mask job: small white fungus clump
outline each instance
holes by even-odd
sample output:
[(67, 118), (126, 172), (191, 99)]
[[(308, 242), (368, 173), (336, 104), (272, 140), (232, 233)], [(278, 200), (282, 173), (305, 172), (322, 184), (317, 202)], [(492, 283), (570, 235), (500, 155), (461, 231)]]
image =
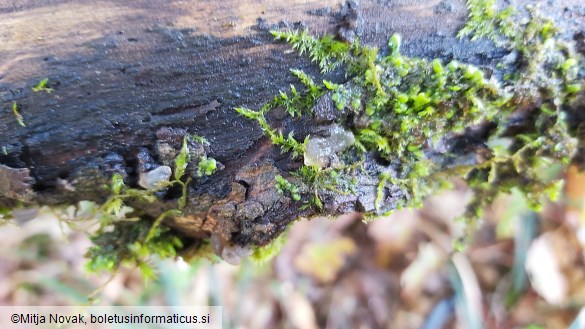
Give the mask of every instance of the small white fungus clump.
[(250, 246), (243, 246), (231, 244), (224, 241), (216, 234), (212, 232), (210, 239), (211, 244), (216, 254), (220, 257), (227, 263), (231, 265), (239, 265), (243, 259), (249, 257), (254, 252)]
[(142, 187), (149, 190), (159, 190), (165, 187), (169, 181), (172, 173), (172, 169), (168, 166), (163, 165), (156, 168), (150, 171), (140, 173), (139, 178), (138, 184)]
[(243, 259), (249, 257), (253, 252), (252, 248), (245, 246), (247, 247), (236, 245), (231, 246), (224, 246), (220, 257), (230, 265), (239, 265)]
[(321, 138), (321, 137), (309, 139), (304, 155), (304, 164), (308, 166), (314, 166), (320, 168), (326, 167), (329, 163), (331, 157), (338, 153), (343, 151), (355, 143), (355, 138), (353, 133), (345, 130), (336, 124), (331, 129), (329, 137)]

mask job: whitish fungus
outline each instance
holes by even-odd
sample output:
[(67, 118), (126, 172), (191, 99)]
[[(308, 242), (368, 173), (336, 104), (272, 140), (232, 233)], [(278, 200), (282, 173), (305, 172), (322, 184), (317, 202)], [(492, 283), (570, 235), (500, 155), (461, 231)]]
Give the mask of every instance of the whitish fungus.
[(243, 259), (249, 257), (254, 251), (248, 246), (243, 246), (235, 245), (233, 246), (224, 246), (224, 247), (221, 253), (221, 258), (228, 263), (232, 265), (239, 265)]
[(138, 184), (142, 187), (148, 190), (159, 190), (163, 188), (168, 185), (172, 173), (172, 169), (168, 166), (163, 165), (156, 168), (150, 171), (140, 173), (139, 180)]
[(219, 256), (226, 262), (232, 265), (239, 265), (243, 259), (249, 257), (254, 252), (250, 246), (245, 246), (235, 245), (228, 243), (216, 234), (212, 233), (210, 239), (211, 244), (213, 249), (215, 253)]
[(310, 138), (307, 144), (304, 154), (304, 164), (308, 166), (312, 166), (320, 168), (324, 168), (329, 164), (331, 157), (343, 151), (355, 143), (355, 139), (353, 133), (345, 130), (337, 125), (335, 125), (331, 128), (329, 137), (321, 138)]

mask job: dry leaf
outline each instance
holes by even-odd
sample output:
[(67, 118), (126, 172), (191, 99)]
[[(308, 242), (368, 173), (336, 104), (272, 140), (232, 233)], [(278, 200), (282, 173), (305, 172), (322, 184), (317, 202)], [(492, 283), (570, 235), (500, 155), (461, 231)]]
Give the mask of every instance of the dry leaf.
[(416, 295), (422, 288), (424, 281), (440, 267), (442, 266), (446, 258), (446, 253), (433, 243), (421, 243), (419, 246), (419, 252), (416, 258), (404, 271), (401, 276), (400, 282), (403, 290), (403, 294), (408, 295)]
[(555, 305), (561, 305), (566, 298), (567, 292), (567, 283), (565, 278), (561, 271), (558, 260), (555, 255), (553, 246), (551, 233), (546, 233), (533, 241), (529, 249), (525, 266), (526, 270), (529, 275), (532, 286), (537, 293), (541, 296), (549, 303)]
[(349, 238), (343, 237), (331, 241), (317, 242), (306, 244), (302, 249), (295, 259), (294, 263), (300, 272), (313, 277), (322, 283), (328, 283), (334, 280), (338, 272), (343, 266), (345, 261), (345, 257), (354, 253), (356, 249), (355, 243)]

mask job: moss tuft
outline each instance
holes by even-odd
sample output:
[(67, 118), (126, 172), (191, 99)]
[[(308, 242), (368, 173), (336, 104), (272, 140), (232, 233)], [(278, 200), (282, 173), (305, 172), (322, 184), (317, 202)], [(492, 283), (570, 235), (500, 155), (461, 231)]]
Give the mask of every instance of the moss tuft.
[[(263, 116), (274, 107), (284, 107), (291, 116), (310, 115), (318, 97), (329, 97), (340, 113), (335, 123), (352, 132), (356, 139), (355, 145), (344, 153), (360, 151), (362, 161), (370, 156), (383, 159), (385, 164), (380, 166), (375, 205), (379, 212), (387, 188), (400, 188), (405, 196), (396, 206), (419, 207), (427, 195), (449, 186), (453, 177), (462, 177), (476, 193), (465, 216), (471, 221), (481, 216), (483, 207), (491, 202), (498, 193), (506, 193), (516, 188), (522, 191), (534, 209), (538, 209), (544, 200), (558, 195), (562, 182), (559, 177), (543, 177), (543, 170), (552, 165), (565, 166), (575, 154), (576, 140), (569, 131), (564, 112), (570, 102), (581, 90), (583, 83), (578, 69), (584, 67), (583, 58), (573, 50), (573, 45), (557, 38), (558, 30), (551, 20), (543, 18), (535, 8), (528, 7), (529, 19), (522, 19), (511, 7), (498, 11), (493, 0), (469, 0), (469, 23), (459, 32), (459, 37), (486, 38), (518, 55), (516, 60), (507, 64), (513, 73), (499, 81), (485, 73), (481, 68), (455, 61), (447, 62), (409, 57), (400, 53), (401, 38), (397, 35), (392, 36), (385, 51), (362, 45), (357, 40), (351, 44), (336, 40), (331, 36), (315, 38), (306, 31), (273, 31), (274, 38), (290, 43), (300, 54), (307, 54), (324, 72), (343, 67), (350, 80), (342, 85), (325, 80), (318, 84), (304, 73), (293, 71), (308, 89), (303, 91), (294, 89), (291, 96), (281, 93), (277, 101), (266, 104), (258, 111), (240, 108), (236, 109), (240, 114), (257, 121), (274, 143), (293, 153), (293, 157), (299, 157), (307, 143), (296, 142), (291, 131), (288, 139), (276, 138), (284, 134), (273, 129)], [(355, 163), (355, 156), (328, 169), (303, 165), (296, 174), (311, 188), (302, 197), (306, 205), (323, 208), (319, 193), (325, 189), (339, 190), (353, 175), (344, 169)], [(442, 146), (466, 134), (470, 129), (486, 123), (495, 126), (485, 146), (475, 148), (475, 161), (456, 160), (470, 156), (452, 148), (441, 156), (453, 159), (452, 163), (439, 162), (434, 156)], [(530, 109), (529, 123), (519, 131), (509, 128), (521, 113), (518, 109)]]

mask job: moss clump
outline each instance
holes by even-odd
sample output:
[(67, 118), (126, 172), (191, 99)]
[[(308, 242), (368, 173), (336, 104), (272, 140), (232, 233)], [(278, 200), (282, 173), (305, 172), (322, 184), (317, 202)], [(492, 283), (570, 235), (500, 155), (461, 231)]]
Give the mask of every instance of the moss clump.
[(155, 257), (163, 259), (177, 256), (177, 250), (183, 247), (183, 241), (167, 227), (163, 226), (158, 226), (152, 230), (151, 224), (146, 221), (140, 220), (135, 222), (122, 221), (114, 224), (111, 231), (105, 231), (95, 235), (91, 239), (94, 245), (87, 251), (86, 256), (90, 259), (86, 266), (89, 271), (94, 272), (106, 271), (107, 272), (115, 272), (121, 265), (134, 266), (140, 269), (145, 279), (152, 279), (157, 276), (149, 261)]
[(289, 194), (291, 198), (295, 201), (299, 201), (301, 198), (298, 186), (288, 181), (283, 177), (281, 175), (277, 175), (275, 176), (276, 184), (276, 188), (280, 194)]
[(252, 250), (252, 254), (248, 257), (252, 262), (258, 265), (263, 265), (267, 263), (272, 260), (275, 256), (279, 254), (283, 247), (286, 241), (288, 234), (288, 229), (272, 241), (267, 245), (263, 246), (254, 246)]
[(46, 93), (50, 93), (54, 90), (53, 89), (49, 87), (49, 80), (48, 78), (44, 78), (34, 87), (31, 89), (35, 92), (45, 91)]
[(208, 158), (204, 155), (200, 160), (198, 164), (197, 171), (197, 177), (209, 176), (213, 174), (217, 167), (217, 162), (216, 160), (212, 158)]
[(12, 104), (12, 112), (20, 126), (25, 127), (26, 127), (22, 114), (21, 113), (20, 115), (18, 103), (14, 102)]
[[(326, 37), (319, 39), (310, 37), (306, 32), (291, 31), (287, 32), (273, 32), (276, 38), (287, 40), (302, 52), (308, 52), (313, 60), (319, 62), (321, 69), (326, 71), (343, 63), (349, 76), (353, 76), (349, 83), (341, 85), (324, 80), (322, 86), (315, 86), (311, 79), (300, 79), (309, 89), (302, 94), (296, 93), (297, 98), (304, 97), (300, 104), (310, 104), (300, 109), (288, 110), (289, 113), (309, 113), (314, 103), (308, 101), (322, 95), (324, 90), (329, 91), (336, 108), (360, 119), (365, 125), (347, 121), (347, 114), (337, 123), (351, 130), (356, 137), (356, 148), (364, 153), (372, 152), (390, 162), (393, 168), (398, 168), (398, 172), (387, 181), (403, 186), (409, 192), (410, 198), (404, 201), (408, 205), (419, 204), (426, 193), (421, 192), (430, 181), (423, 183), (422, 179), (429, 178), (436, 170), (423, 151), (450, 134), (461, 133), (467, 127), (495, 118), (509, 98), (496, 81), (485, 78), (483, 72), (472, 66), (454, 62), (445, 65), (438, 60), (431, 61), (403, 56), (400, 52), (400, 38), (396, 35), (390, 38), (388, 55), (378, 55), (378, 50), (355, 43), (349, 44)], [(270, 136), (282, 134), (271, 129), (264, 118), (264, 113), (282, 104), (274, 101), (257, 112), (246, 109), (238, 108), (238, 112), (258, 121), (265, 131), (271, 131)], [(322, 168), (304, 166), (300, 171), (306, 182), (314, 186)], [(320, 203), (317, 191), (311, 201), (320, 208)], [(322, 54), (326, 49), (334, 49), (334, 54)], [(294, 141), (288, 141), (290, 145), (307, 145)], [(339, 177), (340, 170), (328, 170)], [(277, 142), (272, 138), (276, 145), (285, 145)]]
[(283, 152), (292, 152), (293, 157), (297, 157), (304, 153), (308, 139), (302, 142), (298, 142), (294, 137), (294, 133), (290, 132), (287, 137), (284, 137), (283, 133), (271, 128), (265, 117), (265, 113), (272, 108), (271, 104), (268, 104), (258, 111), (254, 111), (243, 107), (236, 108), (236, 111), (240, 114), (250, 119), (257, 121), (263, 131), (271, 140), (276, 145), (278, 145), (282, 148)]
[[(96, 232), (90, 237), (94, 245), (88, 251), (86, 256), (90, 259), (87, 265), (87, 269), (93, 272), (102, 271), (115, 272), (120, 266), (127, 265), (138, 267), (146, 279), (154, 277), (155, 273), (149, 261), (152, 257), (167, 258), (177, 256), (177, 251), (183, 248), (183, 242), (177, 234), (161, 224), (165, 218), (173, 216), (181, 216), (187, 200), (187, 189), (192, 177), (186, 177), (186, 170), (190, 162), (189, 141), (204, 144), (208, 142), (203, 138), (198, 136), (185, 136), (181, 148), (175, 159), (172, 180), (160, 182), (166, 187), (179, 186), (181, 190), (181, 194), (176, 203), (176, 208), (172, 208), (162, 212), (154, 221), (143, 219), (140, 213), (134, 213), (134, 209), (125, 205), (129, 202), (140, 202), (153, 203), (157, 201), (156, 190), (150, 190), (131, 188), (125, 185), (123, 177), (119, 174), (115, 174), (109, 187), (111, 194), (107, 201), (97, 208), (91, 211), (92, 216), (97, 217), (99, 226)], [(198, 163), (197, 177), (210, 175), (216, 170), (216, 161), (212, 158), (203, 157)]]
[[(475, 191), (475, 198), (470, 207), (468, 216), (479, 216), (484, 206), (492, 201), (499, 192), (509, 193), (512, 188), (517, 188), (524, 193), (533, 209), (539, 210), (545, 199), (555, 199), (560, 193), (562, 182), (558, 175), (576, 153), (577, 141), (569, 131), (565, 113), (583, 85), (583, 72), (578, 71), (584, 67), (583, 57), (575, 52), (574, 45), (558, 38), (558, 30), (552, 21), (543, 17), (535, 7), (527, 7), (530, 19), (521, 19), (511, 7), (498, 11), (492, 1), (467, 1), (470, 9), (470, 19), (461, 34), (473, 33), (477, 36), (488, 37), (517, 56), (517, 60), (508, 64), (510, 73), (505, 75), (504, 88), (511, 96), (505, 106), (515, 112), (514, 116), (518, 117), (518, 109), (529, 109), (532, 119), (522, 131), (514, 132), (508, 128), (514, 117), (508, 116), (499, 122), (497, 129), (488, 141), (487, 145), (491, 153), (489, 158), (474, 167), (466, 176), (468, 183)], [(477, 24), (481, 19), (480, 12), (491, 13), (484, 26)]]
[(515, 25), (514, 20), (514, 11), (513, 7), (507, 7), (506, 9), (499, 11), (496, 9), (495, 0), (467, 0), (468, 16), (468, 20), (464, 28), (459, 31), (458, 36), (461, 38), (470, 36), (472, 41), (481, 38), (487, 38), (495, 42), (499, 45), (507, 46), (510, 38), (514, 38), (516, 33), (514, 30)]
[[(140, 201), (150, 203), (157, 201), (153, 191), (126, 187), (120, 174), (114, 174), (110, 188), (112, 193), (105, 203), (95, 209), (87, 204), (88, 200), (78, 207), (78, 213), (87, 212), (89, 217), (96, 218), (98, 227), (96, 232), (89, 236), (94, 245), (87, 251), (86, 256), (89, 260), (86, 267), (90, 272), (114, 272), (121, 266), (125, 265), (138, 267), (146, 279), (154, 278), (154, 271), (149, 261), (154, 255), (162, 258), (175, 257), (177, 248), (182, 248), (182, 241), (166, 227), (160, 225), (163, 219), (169, 216), (182, 214), (178, 208), (165, 211), (153, 222), (141, 219), (139, 214), (134, 214), (134, 209), (125, 204), (131, 201)], [(139, 217), (128, 216), (132, 214)], [(180, 168), (176, 167), (175, 172)]]
[[(578, 69), (583, 66), (583, 59), (573, 50), (572, 45), (556, 38), (557, 30), (552, 21), (542, 18), (534, 8), (529, 8), (530, 19), (520, 19), (511, 7), (498, 12), (493, 1), (467, 1), (470, 14), (468, 23), (459, 36), (487, 37), (516, 55), (516, 59), (501, 68), (509, 70), (504, 80), (497, 80), (477, 67), (454, 61), (446, 63), (438, 59), (430, 60), (405, 56), (400, 53), (401, 38), (396, 34), (390, 38), (386, 52), (360, 44), (358, 40), (350, 44), (327, 36), (315, 39), (305, 31), (273, 31), (274, 38), (290, 43), (301, 54), (307, 54), (324, 72), (343, 67), (349, 79), (348, 83), (338, 84), (325, 80), (318, 84), (305, 74), (293, 71), (307, 88), (300, 92), (293, 87), (291, 96), (283, 93), (256, 112), (242, 107), (235, 109), (241, 114), (257, 121), (274, 143), (297, 157), (306, 149), (308, 135), (302, 143), (294, 139), (294, 132), (288, 132), (288, 138), (282, 140), (283, 132), (271, 128), (264, 115), (273, 108), (284, 107), (291, 116), (310, 115), (317, 99), (328, 93), (341, 114), (335, 123), (354, 133), (357, 142), (345, 154), (359, 153), (362, 161), (371, 155), (382, 160), (378, 173), (380, 180), (377, 190), (376, 207), (380, 208), (386, 187), (400, 187), (405, 197), (397, 206), (420, 206), (427, 195), (447, 186), (453, 177), (463, 177), (476, 192), (466, 217), (472, 219), (481, 216), (482, 209), (499, 193), (506, 193), (515, 187), (523, 191), (536, 210), (545, 198), (555, 198), (562, 183), (558, 176), (543, 174), (545, 168), (566, 165), (575, 153), (576, 141), (569, 132), (564, 113), (568, 104), (583, 85)], [(357, 160), (347, 156), (345, 161), (333, 168), (302, 166), (297, 175), (313, 188), (314, 193), (303, 195), (303, 199), (320, 208), (319, 192), (327, 184), (330, 189), (352, 177), (344, 169)], [(465, 158), (460, 150), (447, 151), (441, 150), (448, 141), (465, 135), (468, 129), (487, 123), (494, 127), (486, 144), (478, 146), (472, 151), (477, 153), (472, 161), (438, 161), (439, 158)], [(512, 122), (523, 116), (527, 122), (522, 129), (511, 129)], [(334, 172), (335, 180), (325, 184), (318, 178), (329, 177)]]

